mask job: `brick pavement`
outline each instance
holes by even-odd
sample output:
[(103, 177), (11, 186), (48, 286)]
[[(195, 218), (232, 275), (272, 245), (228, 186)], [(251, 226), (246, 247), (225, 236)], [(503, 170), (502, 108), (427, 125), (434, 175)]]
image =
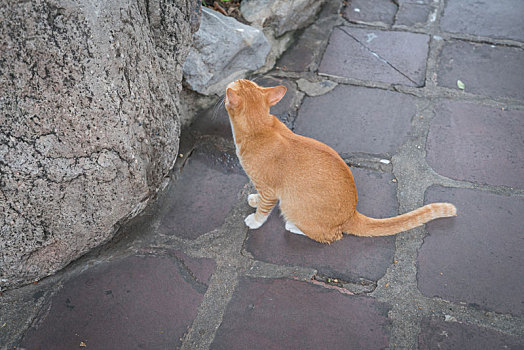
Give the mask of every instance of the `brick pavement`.
[[(242, 219), (252, 211), (245, 201), (252, 188), (237, 162), (225, 109), (218, 107), (201, 113), (182, 137), (179, 157), (168, 185), (143, 214), (122, 228), (115, 239), (59, 273), (33, 285), (4, 293), (0, 298), (0, 339), (7, 348), (48, 349), (82, 348), (93, 349), (167, 349), (295, 349), (431, 349), (524, 348), (524, 262), (521, 253), (524, 249), (524, 21), (524, 3), (516, 1), (424, 0), (377, 1), (372, 7), (368, 1), (353, 0), (345, 6), (337, 1), (328, 1), (315, 23), (302, 31), (271, 72), (256, 80), (263, 85), (286, 84), (289, 94), (272, 112), (298, 133), (312, 136), (334, 147), (352, 168), (359, 192), (359, 211), (374, 217), (394, 216), (433, 201), (449, 201), (457, 205), (459, 217), (438, 221), (389, 238), (362, 238), (347, 236), (332, 245), (323, 245), (285, 231), (277, 210), (260, 230), (247, 230)], [(465, 83), (464, 91), (458, 88), (457, 79)]]

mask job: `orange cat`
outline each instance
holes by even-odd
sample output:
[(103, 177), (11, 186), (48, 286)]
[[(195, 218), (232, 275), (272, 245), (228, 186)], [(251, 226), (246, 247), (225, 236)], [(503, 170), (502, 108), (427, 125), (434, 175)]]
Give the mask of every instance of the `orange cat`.
[(295, 134), (274, 116), (269, 114), (270, 108), (282, 99), (286, 91), (284, 86), (264, 88), (248, 80), (239, 80), (229, 84), (226, 90), (225, 105), (230, 118), (237, 155), (242, 166), (259, 193), (249, 195), (248, 202), (250, 206), (257, 208), (256, 213), (249, 215), (245, 220), (246, 225), (253, 229), (259, 228), (266, 220), (274, 206), (279, 202), (282, 213), (286, 221), (286, 229), (294, 233), (303, 234), (316, 241), (324, 243), (330, 243), (342, 238), (343, 232), (360, 236), (379, 236), (392, 235), (421, 225), (435, 218), (455, 216), (457, 211), (454, 205), (447, 203), (433, 203), (402, 215), (386, 219), (373, 219), (356, 212), (357, 192), (351, 171), (335, 150), (319, 141)]

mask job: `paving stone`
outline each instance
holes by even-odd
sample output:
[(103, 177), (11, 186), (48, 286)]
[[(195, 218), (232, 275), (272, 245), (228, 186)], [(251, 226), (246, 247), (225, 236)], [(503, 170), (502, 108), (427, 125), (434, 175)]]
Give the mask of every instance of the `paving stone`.
[(461, 41), (451, 41), (445, 45), (440, 55), (438, 65), (438, 84), (442, 86), (457, 89), (457, 80), (461, 80), (465, 85), (465, 91), (472, 93), (485, 95), (493, 97), (506, 97), (524, 100), (524, 56), (524, 50), (519, 48), (472, 43)]
[(359, 199), (357, 205), (357, 210), (365, 215), (376, 218), (387, 217), (398, 215), (397, 188), (397, 183), (393, 181), (394, 179), (393, 175), (388, 173), (382, 173), (375, 171), (353, 167), (351, 170), (356, 184)]
[[(173, 257), (141, 256), (134, 256), (101, 264), (93, 267), (65, 283), (64, 287), (53, 297), (49, 311), (38, 324), (27, 332), (20, 344), (19, 348), (34, 349), (78, 349), (83, 341), (89, 349), (162, 349), (180, 346), (180, 339), (192, 323), (207, 287), (206, 283), (214, 269), (215, 263), (209, 259), (193, 259), (175, 252)], [(200, 270), (189, 271), (187, 265), (193, 266), (198, 265)]]
[(392, 154), (406, 139), (410, 130), (411, 120), (416, 115), (415, 97), (379, 89), (374, 89), (344, 85), (338, 85), (335, 89), (322, 96), (305, 98), (299, 111), (295, 125), (295, 131), (299, 134), (315, 138), (331, 146), (339, 153), (360, 152), (375, 154)]
[(455, 302), (466, 302), (471, 306), (502, 313), (508, 313), (519, 316), (524, 315), (524, 257), (521, 253), (524, 249), (524, 221), (522, 217), (524, 210), (524, 198), (509, 197), (476, 190), (438, 187), (431, 187), (426, 193), (426, 203), (445, 201), (456, 204), (459, 217), (436, 220), (425, 225), (429, 235), (425, 239), (418, 256), (418, 286), (423, 294), (430, 297), (436, 296)]
[(343, 26), (334, 29), (319, 68), (320, 73), (364, 80), (420, 87), (424, 85), (429, 36), (415, 33), (366, 29)]
[(391, 306), (376, 301), (371, 298), (346, 295), (332, 289), (328, 289), (305, 282), (279, 279), (273, 280), (242, 278), (226, 311), (211, 348), (216, 349), (344, 349), (352, 348), (359, 349), (383, 349), (387, 347), (389, 335), (388, 329), (390, 322), (386, 316)]
[(171, 187), (162, 202), (159, 232), (169, 234), (188, 239), (194, 239), (207, 232), (220, 227), (229, 212), (237, 201), (241, 190), (249, 180), (239, 165), (236, 155), (231, 153), (208, 150), (198, 149), (190, 157), (182, 169), (180, 177)]
[(309, 66), (313, 64), (316, 56), (313, 50), (309, 47), (307, 42), (302, 42), (298, 41), (298, 42), (285, 52), (277, 62), (276, 66), (283, 71), (302, 72), (308, 70)]
[(512, 349), (516, 350), (524, 348), (524, 338), (512, 336), (501, 333), (491, 330), (478, 327), (474, 325), (464, 324), (456, 322), (447, 322), (433, 318), (424, 318), (421, 323), (421, 333), (418, 340), (419, 346), (419, 350), (434, 349), (450, 350), (457, 349)]
[(480, 184), (503, 185), (513, 187), (524, 188), (524, 123), (524, 113), (520, 111), (508, 110), (462, 102), (452, 101), (442, 101), (436, 107), (436, 115), (431, 124), (427, 140), (427, 162), (439, 174), (455, 179), (475, 182)]
[(397, 11), (397, 5), (390, 0), (377, 0), (373, 1), (365, 0), (352, 0), (344, 11), (343, 15), (350, 21), (358, 23), (380, 23), (388, 25), (392, 25)]
[(455, 33), (464, 33), (488, 37), (503, 39), (511, 39), (520, 41), (524, 41), (524, 2), (517, 0), (500, 0), (496, 1), (484, 0), (447, 0), (443, 15), (440, 21), (441, 28), (443, 31)]
[[(284, 71), (302, 72), (310, 70), (314, 71), (318, 67), (323, 51), (324, 44), (328, 38), (332, 24), (330, 21), (318, 21), (307, 28), (306, 28), (291, 47), (285, 51), (276, 63), (276, 67)], [(328, 4), (324, 5), (325, 9)]]
[[(395, 242), (394, 237), (358, 237), (350, 235), (346, 235), (340, 240), (330, 245), (318, 243), (304, 236), (294, 234), (285, 230), (283, 221), (279, 214), (279, 210), (275, 209), (266, 223), (259, 229), (249, 231), (245, 247), (256, 259), (272, 263), (293, 266), (297, 265), (316, 269), (323, 275), (339, 278), (346, 281), (356, 282), (360, 278), (376, 281), (383, 276), (388, 266), (392, 263), (395, 249)], [(396, 183), (392, 182), (392, 174), (385, 174), (362, 169), (352, 168), (359, 196), (359, 200), (357, 208), (363, 214), (374, 217), (388, 217), (398, 215), (398, 206), (396, 198)]]
[(424, 4), (402, 1), (400, 4), (398, 12), (396, 16), (395, 24), (399, 25), (412, 26), (424, 25), (431, 21), (430, 14), (435, 10), (434, 7)]

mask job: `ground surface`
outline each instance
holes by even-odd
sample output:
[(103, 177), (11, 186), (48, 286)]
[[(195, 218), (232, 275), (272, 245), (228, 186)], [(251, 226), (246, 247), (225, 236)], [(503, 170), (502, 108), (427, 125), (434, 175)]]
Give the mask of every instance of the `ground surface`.
[[(332, 245), (323, 245), (285, 231), (277, 210), (262, 228), (252, 231), (245, 227), (242, 219), (252, 211), (245, 200), (253, 190), (236, 159), (228, 121), (222, 106), (202, 114), (182, 136), (181, 154), (168, 186), (143, 215), (121, 229), (116, 239), (54, 276), (20, 289), (4, 292), (0, 299), (0, 342), (3, 348), (50, 349), (210, 349), (522, 349), (524, 345), (524, 124), (524, 5), (523, 1), (430, 0), (389, 2), (356, 0), (341, 9), (335, 0), (327, 3), (317, 21), (299, 35), (297, 41), (278, 62), (278, 69), (257, 80), (262, 85), (286, 84), (289, 93), (273, 112), (298, 133), (317, 138), (335, 148), (352, 168), (359, 192), (359, 211), (371, 216), (386, 217), (402, 213), (433, 201), (450, 201), (458, 207), (459, 217), (440, 220), (390, 238), (360, 238), (348, 236)], [(465, 86), (463, 92), (456, 83), (459, 79)]]

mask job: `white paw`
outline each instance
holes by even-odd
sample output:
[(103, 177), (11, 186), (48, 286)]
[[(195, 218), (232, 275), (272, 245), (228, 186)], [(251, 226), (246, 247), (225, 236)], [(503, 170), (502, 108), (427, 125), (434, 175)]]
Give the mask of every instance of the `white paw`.
[(285, 225), (285, 229), (293, 233), (306, 236), (295, 224), (290, 221), (286, 221)]
[(245, 220), (246, 225), (251, 229), (257, 229), (262, 226), (262, 224), (266, 221), (267, 217), (260, 221), (256, 219), (256, 217), (255, 213), (253, 213), (246, 217)]
[(251, 207), (256, 208), (257, 208), (259, 201), (259, 195), (257, 194), (250, 194), (248, 197), (248, 203)]

